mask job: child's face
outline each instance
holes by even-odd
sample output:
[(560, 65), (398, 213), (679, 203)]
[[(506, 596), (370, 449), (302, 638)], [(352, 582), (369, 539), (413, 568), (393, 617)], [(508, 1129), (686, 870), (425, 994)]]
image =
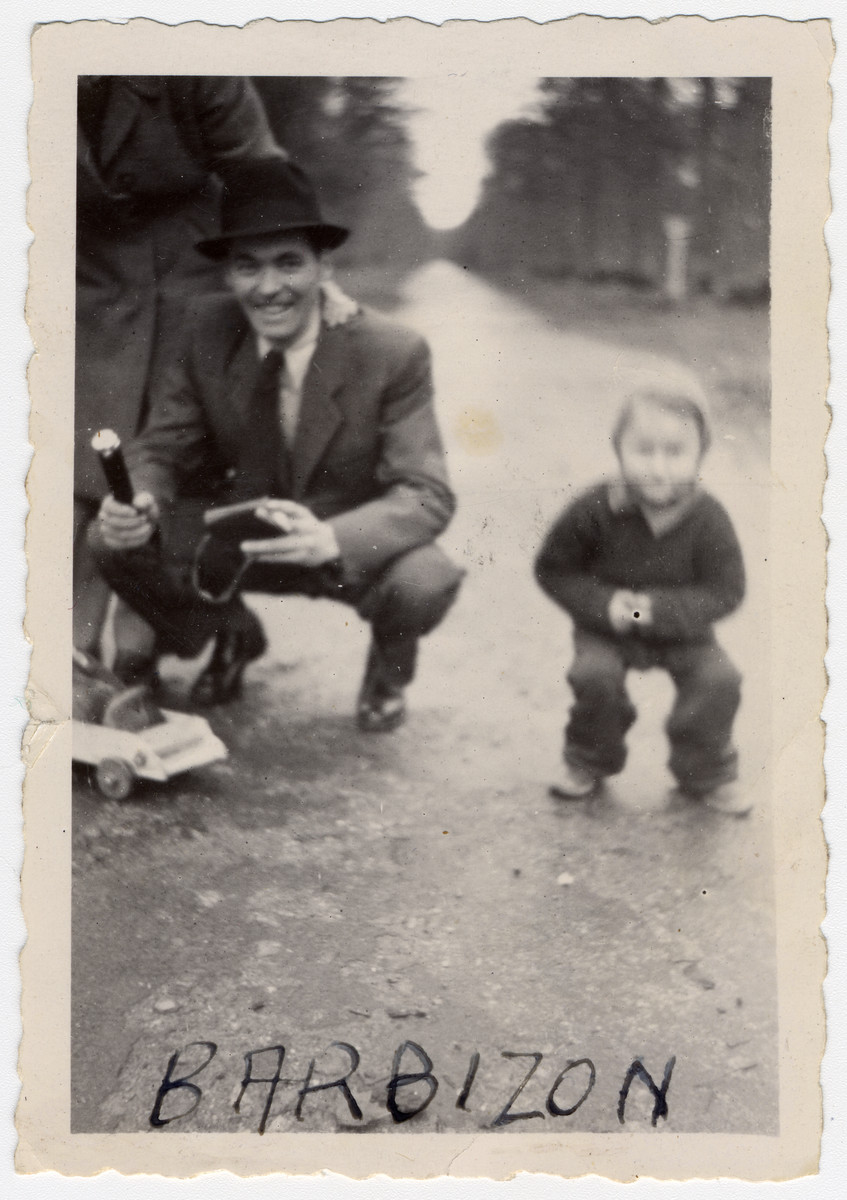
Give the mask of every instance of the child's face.
[(689, 493), (696, 484), (702, 457), (700, 432), (696, 421), (676, 412), (668, 411), (649, 401), (636, 401), (619, 441), (618, 454), (624, 479), (641, 501), (648, 505), (661, 508), (672, 505)]

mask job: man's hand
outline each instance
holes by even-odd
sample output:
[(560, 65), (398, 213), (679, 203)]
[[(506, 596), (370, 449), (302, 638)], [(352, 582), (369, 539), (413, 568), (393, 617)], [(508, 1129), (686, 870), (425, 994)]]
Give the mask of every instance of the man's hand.
[(335, 280), (331, 278), (326, 278), (321, 282), (323, 317), (324, 323), (331, 328), (345, 324), (359, 312), (359, 304), (344, 292)]
[(136, 495), (132, 505), (126, 505), (119, 502), (110, 494), (103, 499), (98, 516), (99, 532), (103, 542), (108, 548), (116, 550), (129, 550), (139, 548), (149, 542), (158, 524), (160, 513), (156, 500), (150, 493), (144, 492)]
[(240, 547), (244, 553), (259, 562), (272, 564), (317, 567), (339, 557), (340, 551), (331, 525), (316, 518), (308, 508), (289, 500), (270, 499), (255, 510), (257, 516), (278, 526), (283, 532), (281, 536), (243, 542)]

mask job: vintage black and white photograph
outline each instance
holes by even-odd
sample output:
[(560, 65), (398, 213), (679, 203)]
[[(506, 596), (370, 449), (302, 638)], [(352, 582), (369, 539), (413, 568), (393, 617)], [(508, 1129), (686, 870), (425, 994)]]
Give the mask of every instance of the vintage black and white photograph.
[(542, 73), (537, 70), (387, 73), (180, 73), (76, 72), (74, 218), (72, 591), (69, 1134), (341, 1134), (728, 1135), (778, 1139), (781, 1131), (774, 719), (772, 387), (773, 78), (767, 73)]

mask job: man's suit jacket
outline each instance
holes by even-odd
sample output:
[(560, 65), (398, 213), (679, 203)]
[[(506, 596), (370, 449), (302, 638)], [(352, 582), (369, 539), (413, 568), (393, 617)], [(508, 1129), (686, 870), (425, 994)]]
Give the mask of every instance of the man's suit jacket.
[[(304, 384), (297, 431), (283, 493), (332, 523), (340, 549), (345, 580), (354, 583), (369, 578), (399, 554), (432, 541), (446, 526), (456, 506), (448, 482), (445, 459), (434, 413), (429, 350), (422, 337), (367, 310), (361, 310), (345, 324), (322, 328)], [(202, 495), (215, 505), (281, 492), (255, 468), (255, 417), (251, 410), (260, 364), (256, 338), (236, 300), (222, 297), (200, 303), (189, 317), (185, 350), (173, 361), (152, 398), (149, 422), (129, 453), (135, 490), (148, 490), (163, 501), (187, 495)]]

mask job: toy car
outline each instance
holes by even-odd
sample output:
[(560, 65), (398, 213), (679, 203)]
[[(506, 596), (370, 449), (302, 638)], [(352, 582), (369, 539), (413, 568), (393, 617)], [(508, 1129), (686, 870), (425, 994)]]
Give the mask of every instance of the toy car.
[(138, 777), (162, 782), (186, 770), (226, 758), (228, 750), (202, 717), (168, 710), (160, 710), (164, 718), (162, 722), (137, 732), (106, 727), (74, 720), (72, 724), (73, 759), (94, 766), (96, 783), (102, 794), (111, 799), (122, 800), (129, 796)]
[(162, 782), (186, 770), (227, 758), (227, 749), (203, 717), (160, 708), (154, 704), (143, 687), (126, 687), (110, 672), (89, 656), (74, 649), (72, 759), (93, 766), (97, 787), (108, 799), (125, 800), (130, 794), (138, 777)]

